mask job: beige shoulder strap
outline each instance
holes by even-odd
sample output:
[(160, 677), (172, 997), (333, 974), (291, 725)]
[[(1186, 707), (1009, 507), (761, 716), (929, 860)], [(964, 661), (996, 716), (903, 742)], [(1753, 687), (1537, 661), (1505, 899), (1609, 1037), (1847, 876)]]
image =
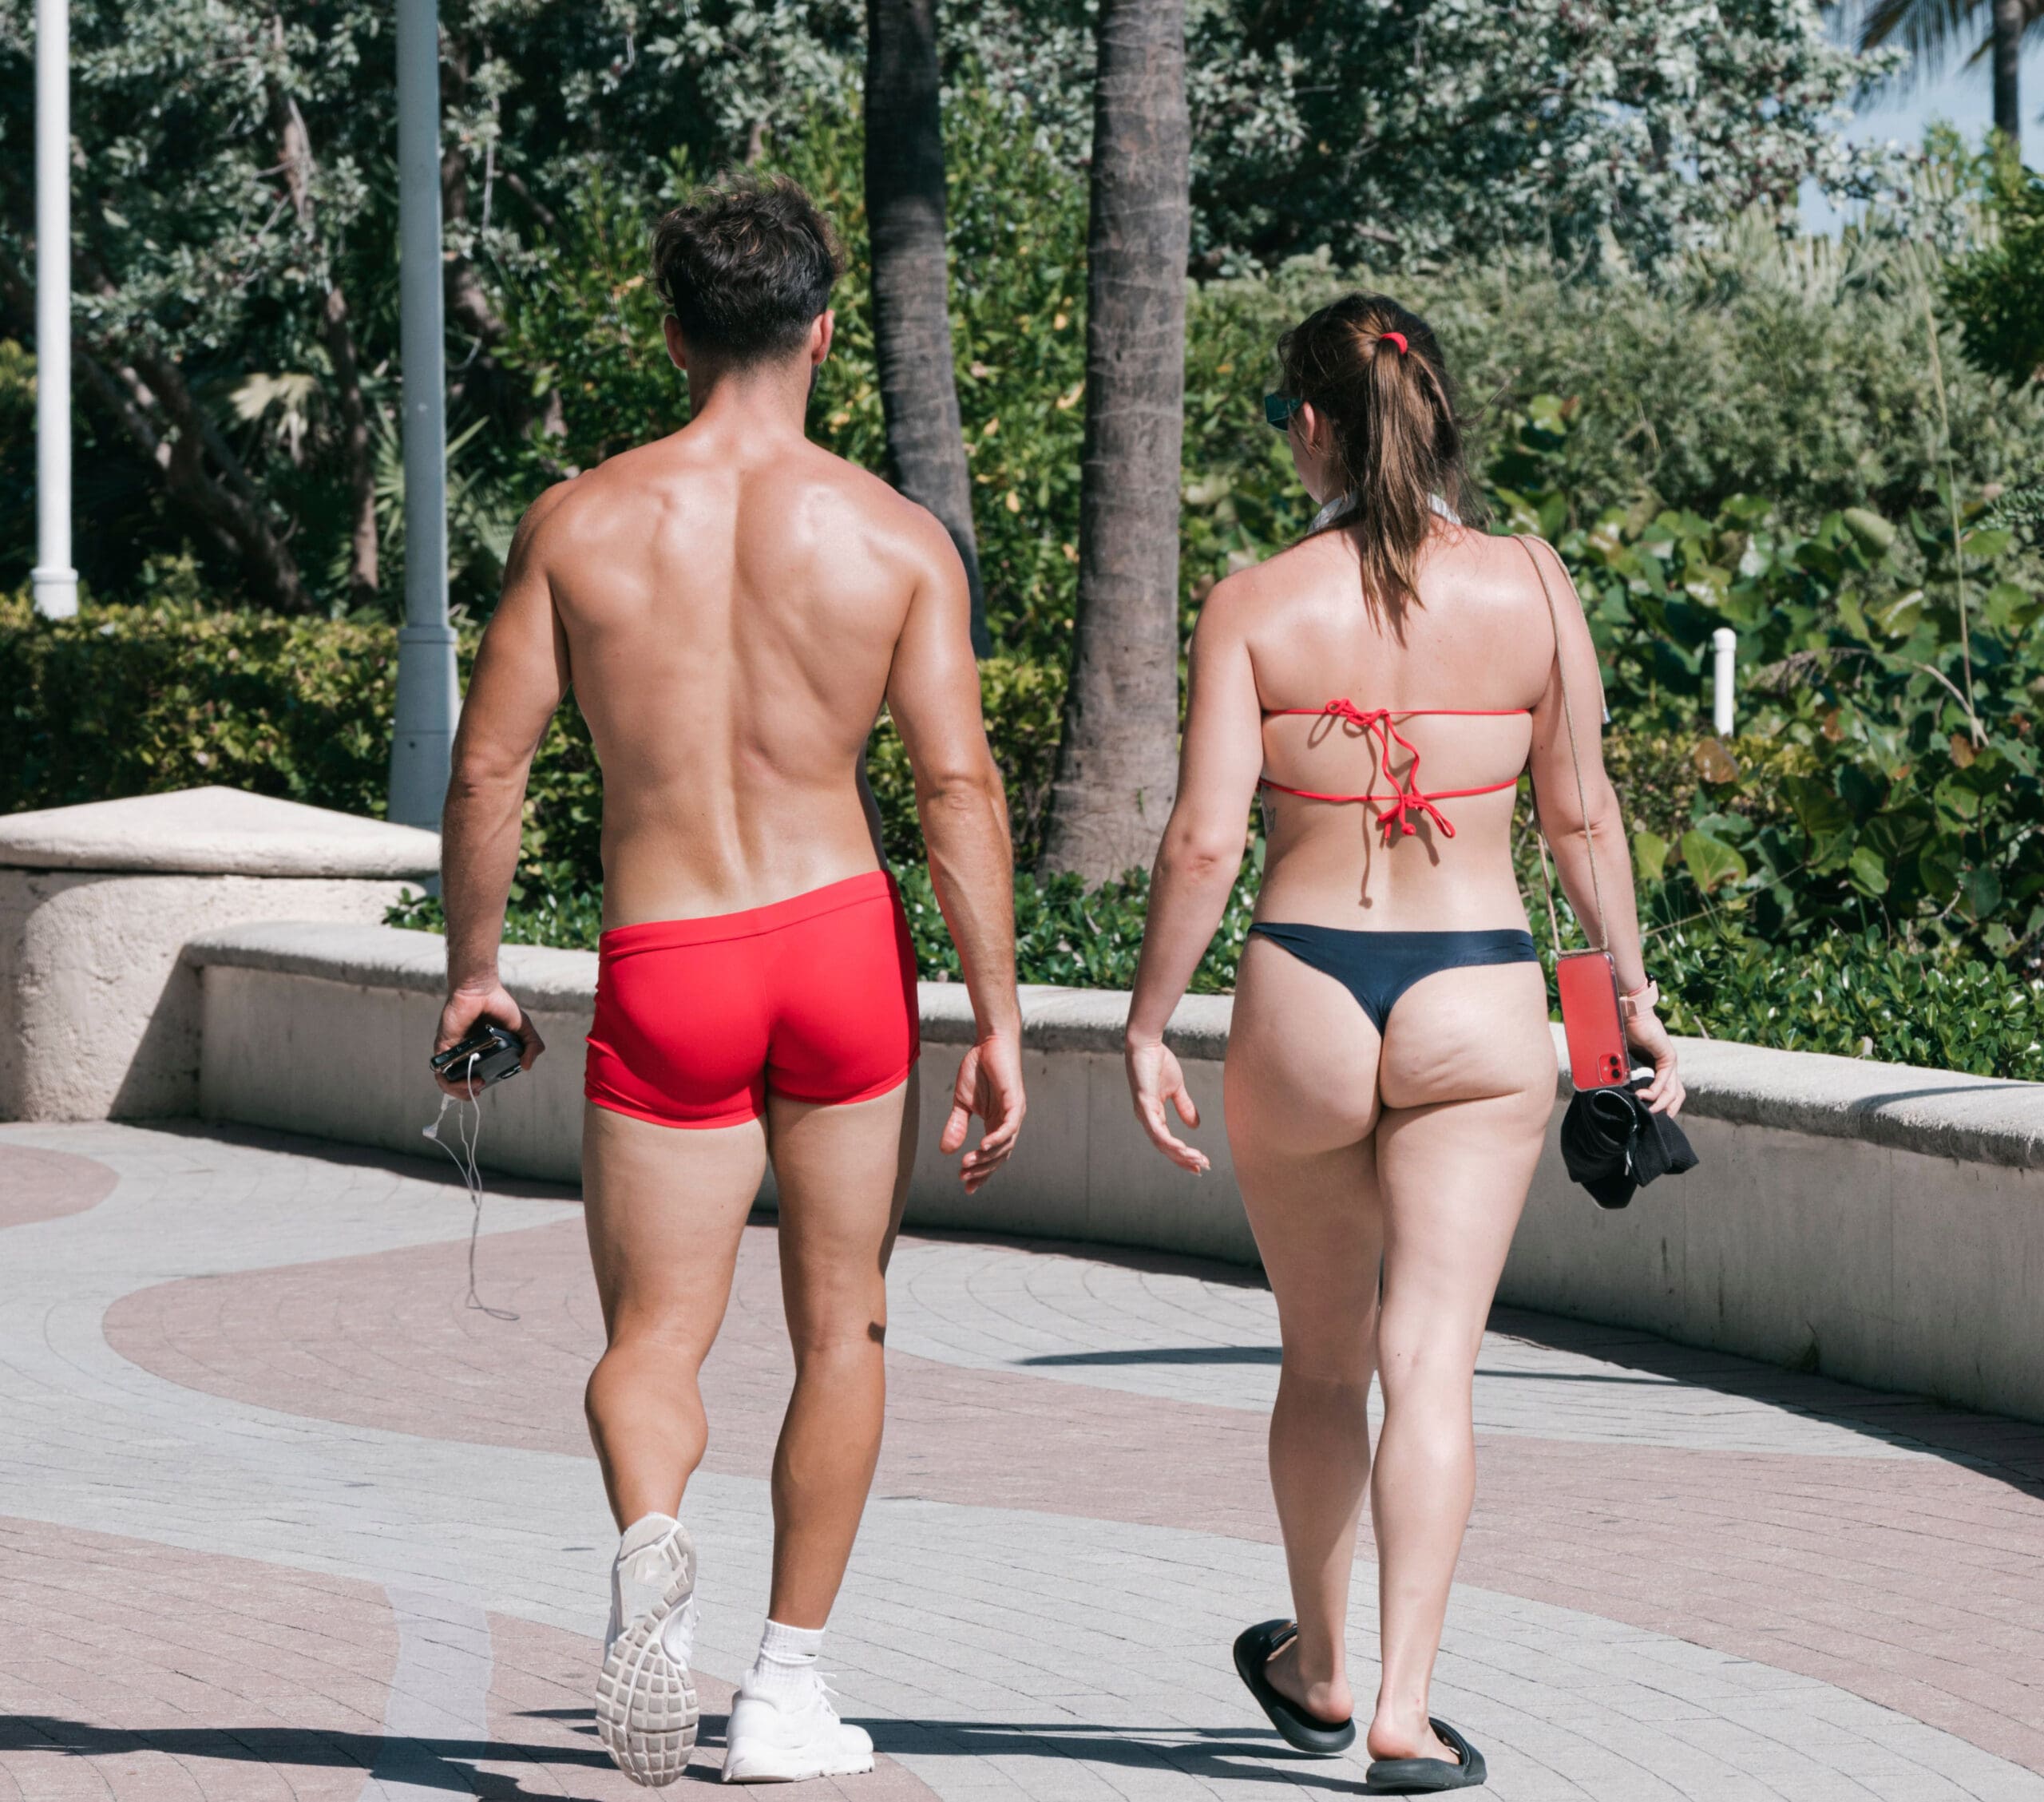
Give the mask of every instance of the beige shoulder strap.
[[(1597, 936), (1592, 949), (1602, 952), (1608, 949), (1608, 939), (1594, 842), (1565, 664), (1560, 649), (1559, 610), (1543, 567), (1527, 535), (1516, 535), (1518, 541), (1532, 564), (1548, 608), (1555, 639), (1555, 668), (1559, 679), (1574, 777), (1590, 850), (1590, 862)], [(1540, 844), (1543, 885), (1556, 956), (1562, 955), (1559, 925), (1543, 830)]]

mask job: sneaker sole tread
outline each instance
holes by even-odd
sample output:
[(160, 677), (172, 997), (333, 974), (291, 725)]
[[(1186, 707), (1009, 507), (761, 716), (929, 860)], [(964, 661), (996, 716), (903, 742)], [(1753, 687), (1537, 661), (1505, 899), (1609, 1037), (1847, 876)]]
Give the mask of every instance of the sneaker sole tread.
[(660, 1638), (668, 1618), (693, 1593), (689, 1590), (671, 1590), (660, 1606), (626, 1630), (606, 1654), (596, 1688), (594, 1713), (600, 1737), (612, 1760), (631, 1780), (644, 1787), (664, 1787), (681, 1777), (698, 1735), (699, 1701), (690, 1673), (667, 1655)]

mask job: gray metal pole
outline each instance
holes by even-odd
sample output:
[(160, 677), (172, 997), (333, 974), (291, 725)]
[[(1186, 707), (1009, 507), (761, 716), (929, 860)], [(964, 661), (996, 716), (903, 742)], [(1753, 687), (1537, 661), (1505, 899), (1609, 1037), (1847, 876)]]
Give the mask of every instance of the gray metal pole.
[(394, 44), (397, 61), (400, 207), (401, 343), (405, 493), (405, 624), (398, 633), (398, 672), (388, 814), (393, 822), (437, 828), (444, 802), (459, 705), (454, 634), (448, 623), (445, 396), (439, 121), (439, 63), (436, 0), (397, 0)]
[(38, 556), (30, 576), (36, 612), (49, 618), (66, 618), (77, 612), (77, 576), (72, 564), (72, 495), (69, 198), (70, 155), (68, 98), (68, 0), (37, 0), (35, 70), (36, 287)]

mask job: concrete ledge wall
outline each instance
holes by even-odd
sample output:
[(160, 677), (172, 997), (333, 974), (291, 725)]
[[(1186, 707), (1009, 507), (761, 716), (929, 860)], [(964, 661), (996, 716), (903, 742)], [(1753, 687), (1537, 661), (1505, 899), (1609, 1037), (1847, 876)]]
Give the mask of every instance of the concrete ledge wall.
[[(1551, 1135), (1503, 1282), (1505, 1300), (2033, 1419), (2044, 1413), (2044, 1087), (1705, 1041), (1684, 1042), (1688, 1126), (1703, 1166), (1641, 1193), (1629, 1211), (1606, 1214), (1566, 1180)], [(1024, 991), (1030, 1121), (1016, 1158), (976, 1197), (967, 1198), (934, 1144), (971, 1020), (961, 988), (923, 984), (922, 1136), (908, 1213), (913, 1224), (1131, 1244), (1253, 1263), (1256, 1258), (1221, 1131), (1221, 1076), (1231, 1006), (1225, 997), (1189, 997), (1171, 1029), (1207, 1125), (1197, 1136), (1215, 1163), (1203, 1179), (1178, 1172), (1151, 1150), (1131, 1117), (1119, 1055), (1125, 995), (1039, 988)], [(202, 1107), (208, 1115), (438, 1155), (418, 1137), (438, 1105), (425, 1063), (442, 985), (442, 942), (432, 936), (373, 926), (260, 925), (212, 933), (186, 948), (203, 989)], [(591, 953), (507, 948), (504, 972), (551, 1047), (535, 1071), (487, 1101), (483, 1161), (498, 1170), (574, 1181), (578, 1173), (581, 1042), (592, 1004), (596, 958)]]
[(233, 790), (208, 786), (0, 817), (0, 1119), (81, 1119), (189, 1115), (199, 1103), (200, 983), (181, 951), (196, 934), (260, 921), (378, 922), (402, 891), (401, 878), (427, 877), (438, 867), (438, 834)]

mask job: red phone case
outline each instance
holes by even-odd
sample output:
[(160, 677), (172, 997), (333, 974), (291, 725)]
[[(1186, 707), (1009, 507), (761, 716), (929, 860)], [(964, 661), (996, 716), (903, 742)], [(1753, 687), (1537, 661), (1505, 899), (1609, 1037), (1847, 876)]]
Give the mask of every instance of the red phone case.
[(1630, 1075), (1630, 1056), (1626, 1041), (1614, 968), (1608, 953), (1593, 951), (1563, 955), (1556, 960), (1556, 977), (1573, 1084), (1578, 1090), (1625, 1086)]

